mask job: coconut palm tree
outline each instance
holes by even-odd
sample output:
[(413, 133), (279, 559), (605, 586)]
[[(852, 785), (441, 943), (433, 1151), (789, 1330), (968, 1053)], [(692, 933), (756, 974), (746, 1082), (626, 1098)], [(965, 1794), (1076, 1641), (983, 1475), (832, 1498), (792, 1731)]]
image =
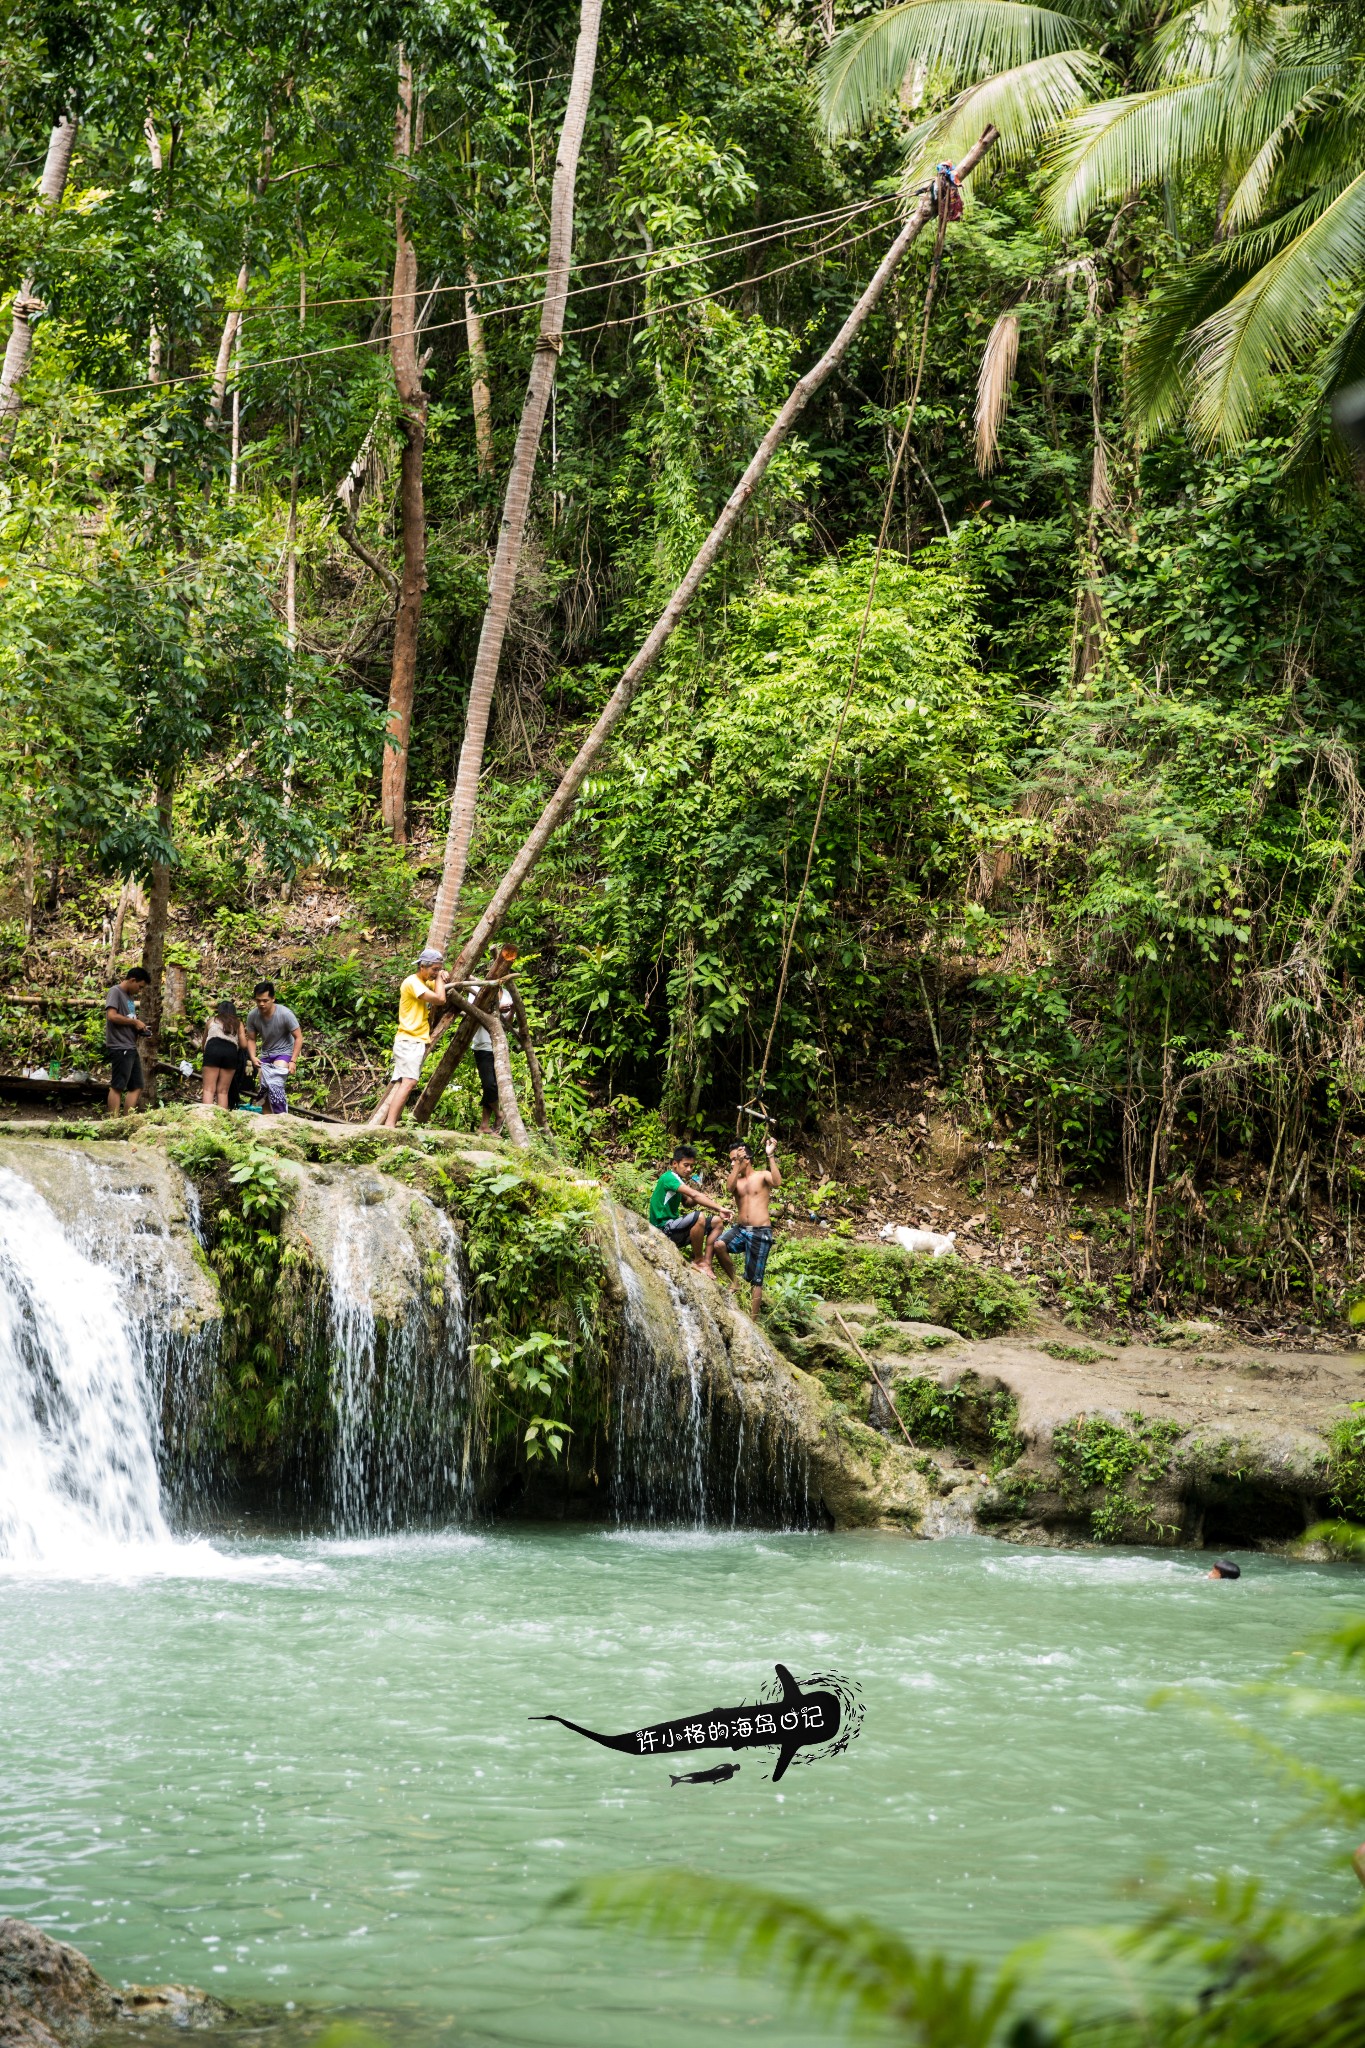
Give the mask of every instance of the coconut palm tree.
[(907, 86), (916, 100), (928, 91), (947, 104), (908, 129), (907, 174), (913, 181), (940, 159), (955, 160), (988, 123), (1000, 132), (995, 159), (1006, 162), (1036, 155), (1042, 139), (1098, 89), (1106, 69), (1094, 46), (1096, 35), (1080, 18), (1021, 0), (902, 0), (857, 22), (836, 37), (820, 63), (818, 81), (821, 115), (828, 132), (835, 136), (853, 133), (879, 118)]
[(1157, 297), (1136, 354), (1134, 390), (1145, 425), (1158, 429), (1184, 414), (1202, 444), (1237, 444), (1262, 420), (1290, 373), (1307, 373), (1310, 395), (1303, 413), (1304, 443), (1316, 438), (1325, 399), (1365, 374), (1365, 10), (1347, 5), (1290, 6), (1199, 0), (1156, 31), (1148, 42), (1142, 90), (1090, 105), (1072, 115), (1048, 141), (1046, 218), (1059, 235), (1074, 235), (1094, 218), (1144, 191), (1174, 188), (1205, 203), (1210, 223), (1208, 245)]
[[(1306, 373), (1310, 384), (1301, 447), (1315, 443), (1326, 398), (1365, 375), (1365, 11), (1353, 0), (1317, 0), (1316, 6), (1270, 4), (1270, 0), (1197, 0), (1175, 12), (1107, 9), (1085, 0), (1065, 15), (1014, 0), (903, 0), (837, 36), (821, 65), (820, 105), (831, 133), (848, 133), (877, 117), (911, 76), (955, 97), (910, 132), (908, 171), (917, 176), (938, 156), (950, 157), (963, 130), (987, 117), (1002, 131), (996, 158), (1041, 156), (1051, 176), (1043, 216), (1058, 236), (1070, 237), (1145, 191), (1161, 191), (1208, 212), (1207, 246), (1158, 295), (1135, 356), (1133, 393), (1144, 425), (1156, 430), (1185, 415), (1204, 444), (1237, 443), (1263, 418), (1290, 373)], [(1135, 90), (1103, 98), (1107, 55), (1116, 36), (1139, 46)]]

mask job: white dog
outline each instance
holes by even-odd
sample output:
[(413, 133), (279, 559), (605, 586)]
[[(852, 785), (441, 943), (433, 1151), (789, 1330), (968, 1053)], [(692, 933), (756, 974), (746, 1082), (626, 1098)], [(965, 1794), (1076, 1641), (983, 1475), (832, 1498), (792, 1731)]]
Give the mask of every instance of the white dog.
[(956, 1233), (941, 1234), (930, 1230), (912, 1228), (908, 1226), (887, 1224), (880, 1231), (881, 1239), (894, 1242), (909, 1253), (927, 1254), (935, 1258), (955, 1254)]

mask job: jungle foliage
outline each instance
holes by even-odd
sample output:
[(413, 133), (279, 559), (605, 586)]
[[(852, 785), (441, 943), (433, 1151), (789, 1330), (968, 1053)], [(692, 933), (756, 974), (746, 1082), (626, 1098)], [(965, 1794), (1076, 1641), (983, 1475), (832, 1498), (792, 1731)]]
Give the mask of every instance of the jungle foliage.
[[(570, 310), (496, 703), (464, 919), (477, 913), (795, 377), (828, 340), (887, 242), (897, 190), (991, 117), (1002, 129), (934, 276), (924, 236), (790, 443), (512, 911), (559, 1136), (574, 1147), (603, 1102), (691, 1130), (723, 1126), (756, 1085), (771, 1028), (768, 1094), (789, 1119), (932, 1082), (964, 1125), (1044, 1186), (1118, 1190), (1131, 1274), (1221, 1300), (1249, 1285), (1321, 1311), (1317, 1201), (1353, 1216), (1364, 1170), (1362, 504), (1324, 403), (1354, 372), (1361, 324), (1359, 25), (1350, 9), (1080, 8), (1064, 17), (1005, 1), (805, 12), (759, 0), (607, 8), (579, 184)], [(554, 4), (505, 20), (481, 0), (94, 5), (72, 19), (14, 0), (1, 69), (0, 283), (30, 288), (33, 353), (0, 486), (0, 857), (12, 972), (65, 914), (97, 923), (117, 877), (169, 875), (172, 900), (254, 951), (287, 935), (286, 887), (345, 887), (386, 946), (408, 945), (430, 900), (506, 464), (534, 333), (550, 176), (575, 17)], [(397, 569), (400, 409), (385, 351), (396, 204), (417, 252), (424, 360), (426, 577), (403, 848), (375, 828)], [(390, 994), (343, 937), (302, 970), (323, 1009), (379, 1048)], [(53, 210), (33, 198), (50, 123), (80, 122), (64, 200)], [(398, 45), (419, 79), (421, 148), (393, 155)], [(772, 1009), (799, 898), (787, 996)], [(353, 476), (351, 532), (335, 493)]]

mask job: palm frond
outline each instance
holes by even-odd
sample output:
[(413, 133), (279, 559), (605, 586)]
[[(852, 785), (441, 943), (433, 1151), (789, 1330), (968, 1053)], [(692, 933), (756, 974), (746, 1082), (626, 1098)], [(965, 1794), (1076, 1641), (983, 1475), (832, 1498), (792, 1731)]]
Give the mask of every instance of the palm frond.
[(1320, 349), (1330, 330), (1345, 325), (1365, 294), (1365, 175), (1362, 171), (1289, 241), (1266, 261), (1240, 290), (1198, 324), (1190, 338), (1191, 418), (1196, 434), (1207, 445), (1235, 443), (1247, 435), (1272, 396), (1273, 379), (1286, 368), (1304, 363)]
[(1308, 91), (1270, 140), (1279, 145), (1262, 192), (1248, 181), (1260, 168), (1261, 151), (1231, 197), (1226, 218), (1227, 227), (1238, 230), (1271, 205), (1295, 199), (1322, 184), (1340, 185), (1365, 165), (1365, 109), (1340, 105), (1338, 80), (1332, 77)]
[[(1292, 158), (1302, 161), (1305, 126), (1319, 113), (1330, 96), (1335, 74), (1326, 72), (1324, 67), (1303, 67), (1293, 75), (1302, 81), (1302, 91), (1287, 115), (1275, 126), (1247, 165), (1231, 194), (1224, 215), (1225, 228), (1236, 231), (1262, 214), (1275, 187), (1284, 183), (1283, 172)], [(1306, 162), (1298, 175), (1301, 182), (1311, 182), (1314, 167)], [(1320, 137), (1311, 138), (1321, 148)]]
[(1081, 50), (1068, 50), (1035, 59), (964, 89), (944, 113), (932, 119), (916, 132), (907, 161), (907, 182), (913, 186), (941, 159), (956, 161), (989, 123), (1000, 135), (992, 154), (996, 163), (1036, 157), (1042, 139), (1098, 88), (1107, 68), (1101, 59)]
[(820, 116), (829, 134), (843, 135), (867, 126), (882, 113), (913, 64), (953, 80), (971, 82), (991, 73), (1008, 70), (1085, 42), (1084, 29), (1066, 15), (1019, 0), (904, 0), (841, 31), (820, 62), (818, 78)]
[(1149, 41), (1142, 74), (1154, 83), (1170, 84), (1212, 77), (1219, 67), (1228, 37), (1236, 28), (1236, 0), (1198, 0), (1195, 5), (1177, 9), (1168, 20), (1158, 26)]
[(1185, 410), (1189, 395), (1188, 335), (1236, 294), (1258, 269), (1255, 253), (1239, 239), (1206, 253), (1168, 280), (1149, 303), (1130, 358), (1130, 394), (1136, 419), (1144, 434), (1151, 438), (1169, 429)]
[(1204, 165), (1235, 166), (1252, 157), (1290, 114), (1298, 96), (1298, 78), (1273, 78), (1254, 96), (1232, 91), (1222, 74), (1212, 79), (1162, 88), (1097, 103), (1078, 112), (1055, 137), (1045, 160), (1050, 185), (1044, 203), (1045, 218), (1061, 234), (1075, 233), (1099, 206), (1115, 205), (1167, 179), (1183, 178)]
[(1014, 1993), (1013, 1980), (1002, 1974), (991, 1985), (979, 1986), (976, 1966), (920, 1954), (891, 1932), (866, 1919), (836, 1920), (793, 1899), (683, 1871), (607, 1876), (574, 1885), (553, 1903), (595, 1923), (650, 1935), (685, 1939), (722, 1963), (770, 1976), (806, 2008), (852, 2020), (893, 2022), (923, 2048), (987, 2048)]
[(1017, 358), (1019, 325), (1017, 313), (1011, 309), (1001, 314), (992, 327), (983, 355), (979, 373), (975, 414), (975, 435), (977, 466), (982, 475), (989, 475), (995, 467), (998, 449), (998, 433), (1006, 415)]

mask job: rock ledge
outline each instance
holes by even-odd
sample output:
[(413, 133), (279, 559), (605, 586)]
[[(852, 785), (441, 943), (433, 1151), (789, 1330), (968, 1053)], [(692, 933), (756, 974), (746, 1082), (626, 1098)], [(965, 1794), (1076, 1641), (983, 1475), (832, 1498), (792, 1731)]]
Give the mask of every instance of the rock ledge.
[(80, 1952), (29, 1923), (9, 1918), (0, 1920), (0, 2048), (83, 2048), (100, 2032), (111, 2027), (156, 2023), (196, 2029), (215, 2025), (231, 2017), (228, 2008), (194, 1988), (171, 1985), (114, 1990)]

